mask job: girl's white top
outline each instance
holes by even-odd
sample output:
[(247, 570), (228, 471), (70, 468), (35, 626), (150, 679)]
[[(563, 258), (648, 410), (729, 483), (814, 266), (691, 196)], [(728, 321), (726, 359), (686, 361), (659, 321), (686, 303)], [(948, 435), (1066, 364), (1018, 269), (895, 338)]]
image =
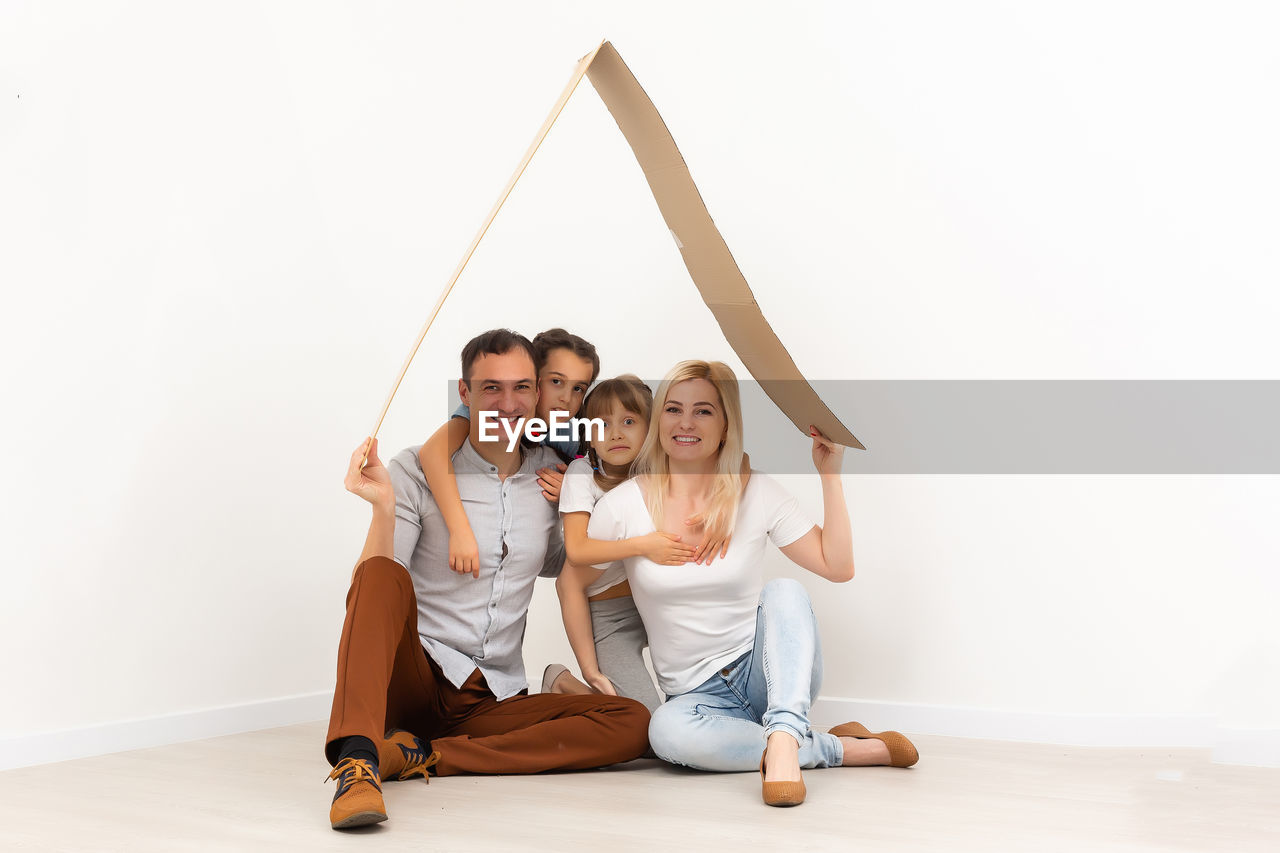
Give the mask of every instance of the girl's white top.
[[(652, 661), (660, 688), (670, 697), (691, 691), (717, 671), (750, 649), (754, 641), (758, 600), (763, 584), (762, 566), (768, 540), (780, 548), (794, 543), (815, 527), (800, 509), (798, 500), (768, 475), (753, 469), (740, 503), (728, 554), (706, 565), (661, 566), (641, 556), (623, 560), (637, 608), (646, 627)], [(588, 526), (588, 537), (606, 541), (648, 534), (656, 529), (637, 482), (629, 479), (598, 500)]]
[[(559, 509), (561, 513), (580, 512), (592, 513), (598, 501), (608, 493), (596, 483), (593, 470), (587, 458), (577, 458), (569, 465), (562, 480)], [(597, 567), (604, 569), (597, 580), (593, 581), (585, 590), (588, 598), (599, 594), (627, 579), (624, 566), (618, 561)]]

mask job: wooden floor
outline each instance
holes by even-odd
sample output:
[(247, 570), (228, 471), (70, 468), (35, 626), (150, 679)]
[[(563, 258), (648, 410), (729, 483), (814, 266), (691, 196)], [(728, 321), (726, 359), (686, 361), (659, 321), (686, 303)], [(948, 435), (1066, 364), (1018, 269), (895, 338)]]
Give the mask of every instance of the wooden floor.
[(329, 829), (327, 814), (333, 788), (320, 749), (325, 726), (314, 723), (0, 773), (0, 849), (61, 850), (508, 850), (518, 851), (729, 850), (1065, 850), (1279, 851), (1280, 847), (1280, 770), (1210, 764), (1206, 752), (1076, 748), (924, 736), (914, 738), (923, 758), (915, 768), (838, 768), (806, 772), (808, 802), (795, 809), (774, 809), (761, 804), (757, 774), (698, 774), (646, 759), (603, 771), (524, 777), (453, 777), (386, 784), (389, 822), (344, 834)]

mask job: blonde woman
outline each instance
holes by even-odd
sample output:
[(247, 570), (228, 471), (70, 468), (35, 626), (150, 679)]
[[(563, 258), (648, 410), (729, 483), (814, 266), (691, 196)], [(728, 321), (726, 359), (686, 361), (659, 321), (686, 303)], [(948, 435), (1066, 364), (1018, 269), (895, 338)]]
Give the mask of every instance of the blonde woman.
[(823, 486), (824, 525), (817, 528), (801, 513), (797, 500), (766, 474), (755, 470), (743, 486), (743, 429), (738, 385), (732, 370), (721, 362), (685, 361), (675, 366), (659, 387), (648, 432), (633, 469), (634, 476), (598, 500), (587, 531), (592, 539), (625, 539), (658, 531), (683, 534), (686, 544), (699, 544), (682, 525), (685, 518), (702, 514), (707, 538), (733, 537), (726, 555), (710, 565), (660, 565), (638, 555), (624, 560), (634, 600), (648, 633), (652, 663), (667, 701), (654, 712), (649, 731), (653, 752), (668, 762), (711, 771), (761, 770), (763, 799), (770, 805), (798, 805), (805, 797), (801, 768), (880, 765), (911, 766), (919, 757), (912, 743), (897, 732), (873, 733), (852, 722), (823, 733), (812, 730), (808, 713), (820, 686), (822, 668), (818, 629), (807, 593), (799, 583), (785, 578), (763, 584), (762, 565), (766, 541), (772, 541), (795, 564), (833, 582), (849, 581), (854, 573), (850, 521), (840, 476), (843, 449), (811, 428), (813, 460)]

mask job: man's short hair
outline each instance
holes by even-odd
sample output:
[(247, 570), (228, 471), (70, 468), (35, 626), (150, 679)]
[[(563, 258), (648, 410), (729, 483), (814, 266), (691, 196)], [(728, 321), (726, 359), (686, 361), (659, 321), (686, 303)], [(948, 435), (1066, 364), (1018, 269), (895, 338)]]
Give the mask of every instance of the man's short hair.
[(462, 377), (470, 389), (471, 371), (475, 361), (483, 355), (503, 355), (513, 350), (520, 349), (527, 353), (537, 372), (540, 366), (539, 358), (534, 346), (526, 337), (511, 330), (499, 328), (485, 332), (472, 339), (464, 346), (461, 356)]
[(595, 381), (598, 376), (600, 368), (600, 360), (594, 345), (582, 338), (557, 327), (541, 332), (533, 339), (532, 344), (536, 354), (535, 363), (539, 376), (545, 365), (547, 354), (554, 349), (566, 348), (580, 358), (591, 363), (592, 367), (591, 382)]

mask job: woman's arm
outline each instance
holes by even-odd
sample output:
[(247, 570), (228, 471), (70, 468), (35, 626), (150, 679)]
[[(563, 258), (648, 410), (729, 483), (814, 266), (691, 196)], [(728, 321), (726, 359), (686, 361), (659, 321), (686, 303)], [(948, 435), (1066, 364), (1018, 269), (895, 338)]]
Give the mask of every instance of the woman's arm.
[(556, 589), (561, 604), (562, 616), (568, 640), (578, 662), (584, 681), (599, 693), (617, 695), (611, 681), (600, 672), (595, 649), (589, 602), (585, 591), (591, 583), (600, 577), (601, 572), (588, 565), (583, 567), (567, 561), (556, 581)]
[(352, 455), (344, 482), (346, 489), (372, 504), (373, 514), (364, 547), (356, 564), (356, 568), (365, 561), (376, 556), (394, 558), (395, 496), (389, 473), (377, 455), (377, 439), (366, 439)]
[(461, 417), (453, 417), (436, 431), (419, 450), (419, 461), (430, 489), (449, 532), (449, 564), (451, 569), (460, 574), (471, 573), (475, 579), (479, 577), (478, 546), (464, 511), (450, 459), (468, 438), (469, 422)]
[(823, 493), (824, 521), (822, 527), (815, 527), (798, 540), (780, 549), (784, 555), (803, 568), (834, 582), (844, 582), (854, 578), (854, 566), (851, 526), (840, 473), (844, 448), (831, 441), (811, 427), (813, 439), (813, 459), (821, 479)]
[(587, 567), (637, 556), (643, 556), (660, 565), (681, 565), (691, 558), (695, 550), (693, 546), (682, 544), (679, 535), (656, 531), (646, 535), (616, 541), (591, 539), (586, 535), (591, 513), (581, 511), (563, 514), (566, 555), (571, 563)]

